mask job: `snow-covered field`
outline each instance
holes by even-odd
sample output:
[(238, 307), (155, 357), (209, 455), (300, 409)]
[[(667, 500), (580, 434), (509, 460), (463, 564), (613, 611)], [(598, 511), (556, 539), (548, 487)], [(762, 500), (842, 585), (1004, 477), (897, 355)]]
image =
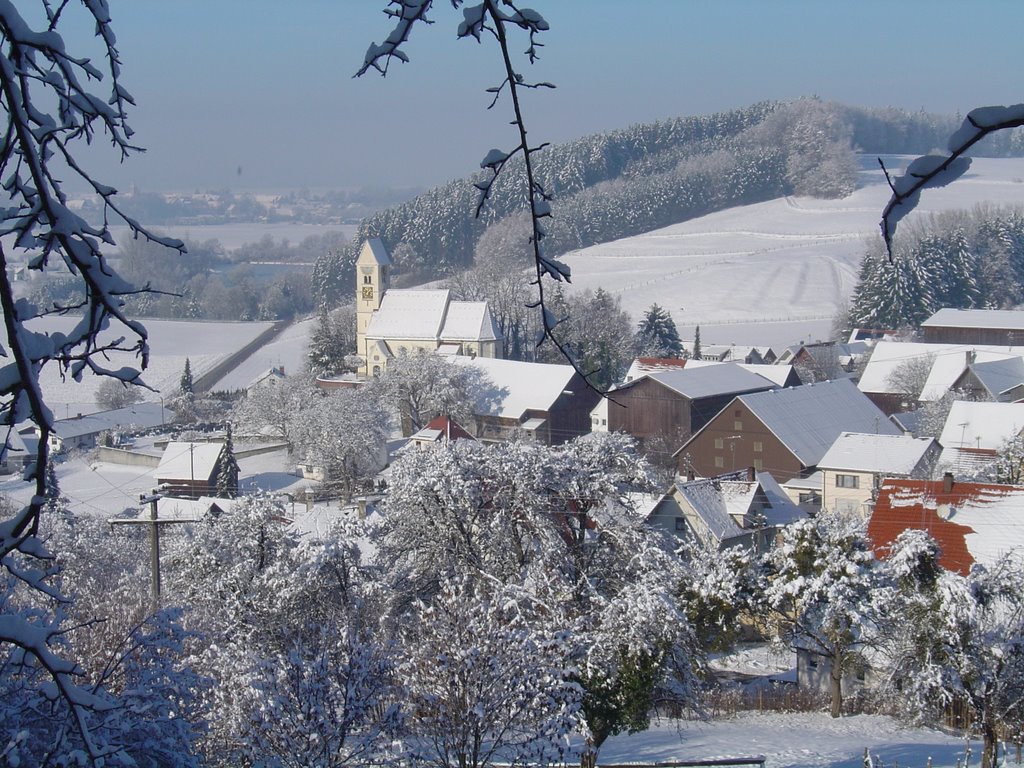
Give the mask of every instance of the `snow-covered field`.
[[(563, 259), (573, 268), (574, 289), (602, 288), (620, 297), (624, 309), (637, 319), (654, 302), (669, 310), (683, 338), (692, 338), (694, 326), (700, 325), (703, 343), (770, 344), (777, 347), (809, 339), (826, 338), (837, 306), (850, 295), (868, 238), (878, 238), (878, 221), (890, 193), (875, 157), (862, 157), (859, 189), (847, 198), (836, 200), (790, 197), (729, 209), (641, 235), (577, 250)], [(981, 159), (975, 159), (970, 173), (949, 187), (925, 192), (918, 209), (907, 221), (951, 209), (969, 209), (979, 204), (1007, 205), (1024, 204), (1024, 159)], [(907, 158), (886, 158), (887, 167), (898, 169)]]
[[(765, 756), (765, 768), (862, 768), (865, 747), (869, 750), (875, 763), (906, 768), (924, 768), (930, 763), (937, 768), (949, 768), (963, 764), (967, 743), (962, 738), (931, 729), (905, 728), (889, 717), (863, 715), (833, 719), (824, 713), (749, 713), (712, 721), (655, 721), (648, 731), (610, 737), (599, 754), (599, 764), (619, 764), (633, 762), (659, 762)], [(973, 765), (980, 759), (981, 745), (976, 741), (970, 744)]]
[(284, 368), (286, 374), (295, 373), (305, 369), (306, 361), (306, 352), (309, 335), (316, 323), (316, 319), (305, 319), (292, 324), (271, 341), (263, 346), (232, 371), (212, 386), (213, 391), (242, 389), (270, 368)]
[[(148, 332), (151, 355), (143, 380), (157, 391), (142, 391), (145, 400), (156, 401), (176, 391), (187, 357), (194, 379), (208, 371), (229, 355), (247, 344), (273, 324), (269, 322), (212, 322), (145, 319), (144, 324)], [(101, 379), (86, 373), (80, 382), (62, 378), (59, 369), (51, 364), (44, 368), (41, 380), (44, 397), (57, 419), (100, 410), (95, 401), (95, 393)], [(47, 332), (67, 332), (73, 325), (72, 319), (52, 316), (31, 323), (32, 330)], [(138, 360), (130, 353), (111, 353), (108, 367), (114, 369), (129, 365), (138, 367)]]

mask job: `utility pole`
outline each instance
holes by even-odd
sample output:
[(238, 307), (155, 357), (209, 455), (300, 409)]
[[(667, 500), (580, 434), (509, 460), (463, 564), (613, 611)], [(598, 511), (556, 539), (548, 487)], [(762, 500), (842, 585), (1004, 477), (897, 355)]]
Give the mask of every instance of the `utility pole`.
[(159, 519), (158, 502), (164, 495), (156, 488), (148, 495), (140, 494), (140, 504), (149, 504), (150, 510), (148, 518), (140, 516), (134, 519), (112, 518), (107, 521), (112, 525), (148, 525), (150, 529), (150, 580), (151, 608), (154, 612), (159, 609), (161, 590), (160, 561), (160, 525), (200, 522), (202, 518), (187, 518)]

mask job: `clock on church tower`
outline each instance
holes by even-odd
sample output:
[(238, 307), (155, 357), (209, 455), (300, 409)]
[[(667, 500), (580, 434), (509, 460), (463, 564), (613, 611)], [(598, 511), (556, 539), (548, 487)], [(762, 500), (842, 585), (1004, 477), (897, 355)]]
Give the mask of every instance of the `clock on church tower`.
[(373, 286), (362, 286), (362, 299), (367, 300), (373, 300)]

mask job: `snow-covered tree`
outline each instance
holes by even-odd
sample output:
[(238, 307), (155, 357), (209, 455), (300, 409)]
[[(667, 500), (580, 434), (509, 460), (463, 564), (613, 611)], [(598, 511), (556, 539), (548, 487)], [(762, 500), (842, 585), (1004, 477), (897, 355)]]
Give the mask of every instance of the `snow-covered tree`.
[(1024, 483), (1024, 436), (1017, 435), (1006, 440), (997, 451), (997, 457), (994, 468), (995, 482), (1015, 485)]
[(307, 405), (292, 416), (292, 431), (302, 462), (324, 471), (326, 485), (346, 498), (352, 494), (359, 480), (377, 473), (387, 464), (386, 443), (389, 433), (390, 420), (374, 393), (366, 390), (341, 389), (312, 398)]
[(636, 341), (637, 353), (642, 356), (665, 358), (678, 358), (682, 352), (682, 344), (676, 327), (671, 315), (668, 311), (656, 304), (652, 304), (641, 320), (638, 328)]
[(356, 322), (354, 305), (350, 302), (332, 310), (328, 310), (327, 305), (322, 305), (317, 317), (317, 323), (309, 339), (307, 355), (308, 368), (311, 374), (318, 375), (346, 372), (352, 370), (350, 363), (356, 351)]
[(393, 464), (385, 504), (385, 528), (378, 555), (396, 589), (394, 613), (402, 617), (417, 600), (427, 602), (454, 578), (467, 579), (485, 585), (519, 586), (551, 613), (549, 627), (569, 631), (584, 696), (582, 707), (594, 752), (610, 734), (644, 725), (657, 691), (688, 702), (694, 697), (695, 641), (675, 592), (683, 575), (681, 564), (663, 538), (634, 513), (628, 492), (645, 486), (647, 473), (630, 438), (619, 434), (591, 435), (555, 448), (531, 444), (482, 445), (462, 440), (407, 454)]
[(234, 498), (237, 494), (240, 469), (235, 455), (231, 428), (230, 424), (226, 426), (223, 453), (224, 457), (219, 466), (216, 481), (216, 490), (218, 498)]
[(127, 407), (142, 401), (143, 397), (138, 387), (113, 379), (109, 378), (103, 380), (96, 389), (96, 403), (101, 409), (110, 410)]
[(1024, 700), (1024, 569), (1019, 553), (1008, 553), (987, 567), (975, 563), (967, 577), (943, 569), (938, 565), (939, 550), (935, 542), (924, 532), (904, 532), (893, 545), (884, 565), (887, 587), (881, 597), (881, 637), (877, 644), (886, 663), (881, 691), (884, 698), (899, 700), (899, 710), (917, 721), (933, 721), (942, 716), (944, 709), (957, 701), (970, 709), (985, 740), (981, 766), (994, 768), (999, 740), (1007, 733), (1019, 734), (1024, 722), (1020, 701)]
[(833, 717), (841, 717), (843, 700), (842, 682), (844, 674), (861, 652), (866, 632), (870, 631), (872, 621), (871, 598), (874, 579), (874, 558), (866, 537), (864, 521), (835, 512), (792, 524), (784, 531), (782, 543), (765, 556), (767, 583), (764, 595), (766, 606), (777, 621), (780, 636), (794, 647), (825, 659), (830, 665), (830, 712)]
[(283, 440), (289, 444), (289, 450), (294, 451), (296, 447), (297, 414), (319, 401), (323, 393), (315, 387), (313, 380), (307, 376), (291, 375), (281, 379), (274, 379), (252, 388), (236, 403), (231, 413), (231, 423), (243, 434), (258, 434)]
[(394, 409), (401, 419), (403, 432), (407, 436), (419, 430), (433, 418), (442, 415), (450, 416), (458, 422), (470, 424), (474, 413), (487, 412), (474, 409), (483, 408), (498, 395), (497, 389), (483, 371), (473, 366), (460, 364), (435, 353), (420, 350), (400, 353), (389, 361), (385, 370), (373, 384), (373, 394)]
[(563, 764), (570, 752), (570, 737), (581, 732), (579, 713), (581, 690), (573, 679), (572, 645), (568, 633), (550, 630), (541, 606), (534, 606), (530, 595), (513, 586), (491, 585), (464, 577), (447, 581), (430, 603), (417, 603), (410, 621), (403, 622), (404, 661), (399, 671), (406, 682), (409, 707), (409, 751), (416, 764), (453, 768), (481, 768), (498, 763), (538, 765)]
[[(18, 719), (44, 710), (32, 708), (32, 702), (66, 713), (64, 724), (42, 751), (52, 762), (112, 760), (121, 752), (119, 731), (105, 728), (104, 719), (118, 704), (116, 698), (93, 689), (79, 674), (72, 647), (66, 644), (65, 605), (50, 571), (48, 553), (37, 538), (45, 500), (45, 475), (54, 416), (44, 402), (39, 381), (47, 364), (76, 379), (86, 374), (108, 375), (126, 382), (136, 382), (149, 359), (146, 329), (126, 315), (123, 299), (137, 290), (117, 275), (102, 251), (113, 240), (110, 225), (124, 221), (135, 236), (156, 240), (120, 211), (114, 189), (91, 177), (85, 162), (90, 153), (84, 146), (100, 135), (123, 159), (135, 151), (126, 114), (133, 101), (121, 78), (121, 64), (106, 3), (93, 2), (54, 4), (42, 2), (0, 5), (0, 107), (6, 122), (0, 154), (0, 175), (4, 180), (6, 203), (0, 234), (4, 236), (3, 264), (23, 263), (35, 274), (67, 279), (75, 285), (67, 300), (42, 306), (15, 295), (12, 269), (0, 269), (0, 302), (5, 320), (4, 357), (0, 388), (0, 417), (7, 428), (31, 420), (41, 433), (27, 479), (36, 485), (30, 503), (0, 520), (0, 559), (4, 585), (0, 605), (0, 653), (25, 673), (17, 685), (23, 707), (4, 713), (4, 725), (17, 730)], [(81, 181), (103, 208), (102, 225), (90, 225), (71, 208), (64, 184)], [(67, 333), (51, 334), (28, 328), (35, 318), (56, 313), (70, 318)], [(77, 28), (92, 29), (97, 57), (86, 57), (80, 44), (64, 34)], [(109, 368), (113, 349), (136, 354), (139, 365)], [(19, 601), (12, 600), (8, 590), (17, 582), (29, 588)], [(180, 242), (164, 238), (161, 243), (181, 250)], [(154, 708), (153, 722), (166, 716)]]

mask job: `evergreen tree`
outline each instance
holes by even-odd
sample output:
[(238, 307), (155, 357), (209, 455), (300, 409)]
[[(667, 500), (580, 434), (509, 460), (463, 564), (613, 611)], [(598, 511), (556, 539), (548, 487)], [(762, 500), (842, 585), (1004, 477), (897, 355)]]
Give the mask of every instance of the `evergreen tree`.
[(695, 329), (693, 348), (691, 353), (691, 357), (697, 360), (701, 359), (702, 351), (701, 342), (700, 328), (698, 324)]
[(231, 424), (226, 426), (225, 442), (223, 450), (223, 459), (220, 464), (216, 480), (217, 484), (217, 498), (235, 498), (238, 491), (238, 480), (240, 469), (234, 453)]
[(675, 324), (669, 312), (655, 303), (648, 309), (640, 323), (638, 329), (636, 342), (638, 354), (642, 356), (665, 358), (678, 358), (682, 351), (682, 344)]
[(186, 359), (184, 369), (179, 382), (179, 390), (184, 395), (194, 395), (194, 384), (190, 364), (190, 360), (187, 356)]

